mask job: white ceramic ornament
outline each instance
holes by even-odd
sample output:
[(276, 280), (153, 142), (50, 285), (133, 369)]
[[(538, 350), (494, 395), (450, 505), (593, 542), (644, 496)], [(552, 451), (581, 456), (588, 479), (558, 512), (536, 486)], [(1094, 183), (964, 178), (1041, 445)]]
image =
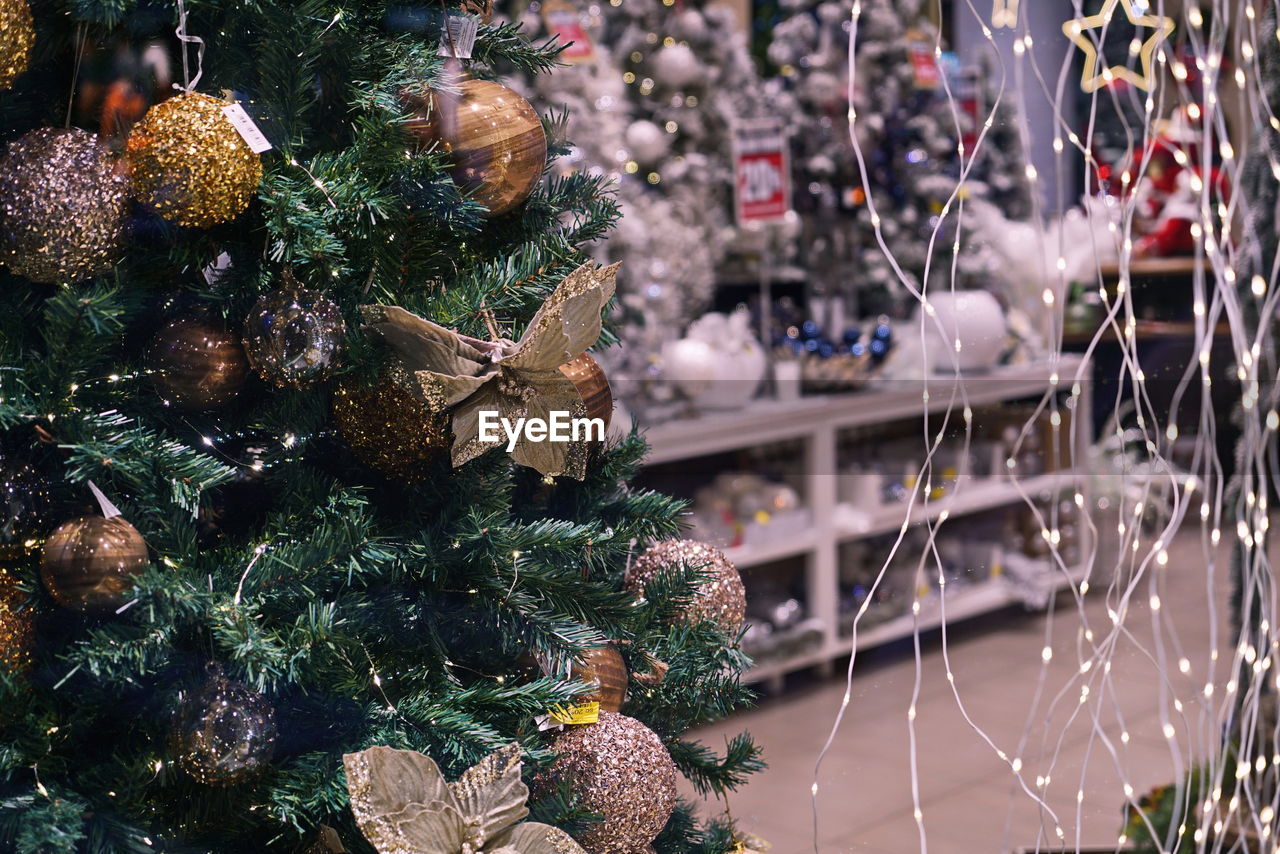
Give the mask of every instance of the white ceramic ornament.
[(666, 155), (670, 148), (670, 135), (653, 122), (644, 119), (631, 122), (625, 133), (625, 141), (635, 160), (645, 164), (654, 164)]
[(685, 339), (667, 344), (663, 351), (663, 372), (700, 410), (733, 410), (742, 408), (753, 398), (767, 369), (767, 360), (762, 347), (751, 333), (749, 312), (739, 311), (730, 316), (710, 312), (692, 324)]
[(961, 371), (981, 371), (994, 366), (1006, 344), (1007, 329), (1003, 312), (997, 300), (987, 291), (965, 291), (929, 293), (927, 299), (933, 310), (931, 314), (922, 310), (917, 312), (917, 318), (924, 326), (927, 359), (934, 372), (951, 372), (957, 365)]
[(687, 45), (675, 44), (660, 49), (654, 56), (653, 65), (655, 81), (664, 88), (683, 89), (699, 81), (703, 76), (702, 66), (697, 57)]
[(677, 16), (677, 28), (683, 37), (690, 39), (700, 39), (707, 34), (707, 22), (701, 13), (694, 9), (688, 9)]

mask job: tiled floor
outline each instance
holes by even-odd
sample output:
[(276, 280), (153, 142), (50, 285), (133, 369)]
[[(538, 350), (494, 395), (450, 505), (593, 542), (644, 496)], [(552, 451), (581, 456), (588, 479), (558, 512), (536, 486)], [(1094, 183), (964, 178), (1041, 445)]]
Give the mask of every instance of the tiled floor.
[[(774, 854), (861, 852), (868, 854), (996, 854), (1018, 850), (1075, 851), (1078, 846), (1116, 846), (1127, 782), (1137, 796), (1176, 777), (1191, 743), (1216, 730), (1202, 697), (1210, 658), (1210, 610), (1223, 613), (1226, 581), (1212, 585), (1219, 602), (1209, 605), (1204, 555), (1195, 530), (1174, 539), (1168, 565), (1162, 568), (1159, 610), (1153, 613), (1146, 580), (1134, 592), (1124, 624), (1133, 635), (1117, 639), (1110, 667), (1080, 675), (1085, 621), (1098, 641), (1113, 627), (1107, 611), (1118, 603), (1097, 581), (1086, 599), (1083, 618), (1070, 594), (1060, 597), (1054, 618), (1009, 611), (952, 628), (945, 647), (955, 682), (948, 682), (943, 645), (936, 633), (923, 639), (915, 722), (919, 796), (927, 849), (922, 847), (913, 807), (908, 712), (917, 678), (911, 642), (859, 655), (844, 723), (820, 769), (816, 837), (810, 793), (815, 763), (845, 692), (845, 677), (794, 679), (782, 695), (762, 699), (758, 708), (696, 734), (709, 744), (720, 745), (726, 735), (747, 729), (764, 748), (770, 768), (733, 796), (729, 805), (740, 824), (772, 842)], [(1014, 759), (1021, 760), (1022, 778), (1034, 790), (1037, 776), (1049, 775), (1044, 798), (1057, 820), (1016, 786)], [(1138, 646), (1152, 651), (1157, 621), (1170, 657), (1164, 670)], [(962, 715), (960, 706), (993, 744), (989, 746)], [(1053, 651), (1051, 662), (1041, 663), (1047, 636)], [(1173, 724), (1174, 742), (1164, 736), (1166, 719)], [(1098, 716), (1105, 740), (1095, 732), (1091, 716)], [(1088, 682), (1091, 694), (1080, 703), (1081, 686)], [(1218, 560), (1219, 575), (1226, 575), (1225, 554)], [(1188, 659), (1189, 673), (1180, 672), (1179, 657)], [(722, 810), (715, 802), (703, 805), (708, 813)], [(1031, 707), (1044, 674), (1038, 707)], [(1180, 697), (1186, 719), (1173, 706)], [(1176, 627), (1177, 648), (1169, 631)]]

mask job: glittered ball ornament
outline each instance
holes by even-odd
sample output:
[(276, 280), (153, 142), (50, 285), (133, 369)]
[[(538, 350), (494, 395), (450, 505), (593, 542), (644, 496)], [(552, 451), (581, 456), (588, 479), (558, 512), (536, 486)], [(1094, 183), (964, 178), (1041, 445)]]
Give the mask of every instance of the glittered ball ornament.
[(624, 715), (601, 711), (598, 723), (567, 727), (549, 746), (559, 756), (540, 785), (547, 790), (564, 783), (576, 795), (578, 806), (602, 818), (574, 837), (590, 854), (642, 854), (666, 825), (676, 803), (676, 767), (660, 738), (642, 723)]
[(584, 353), (559, 368), (560, 372), (572, 382), (579, 394), (586, 409), (587, 417), (601, 419), (607, 429), (611, 419), (613, 408), (613, 399), (608, 378), (596, 360), (588, 354)]
[(240, 341), (220, 324), (201, 318), (191, 317), (174, 320), (161, 329), (152, 340), (148, 352), (148, 365), (153, 383), (162, 399), (179, 409), (194, 412), (214, 410), (229, 403), (242, 389), (248, 374), (248, 361)]
[(123, 167), (97, 136), (79, 129), (40, 128), (9, 143), (7, 153), (0, 160), (0, 259), (12, 272), (38, 282), (51, 283), (73, 282), (108, 272), (123, 254), (128, 209), (127, 180)]
[(230, 786), (252, 778), (267, 768), (274, 752), (277, 735), (274, 709), (264, 697), (219, 674), (214, 674), (196, 691), (180, 696), (172, 722), (170, 745), (174, 760), (180, 769), (201, 783), (213, 786)]
[(442, 454), (447, 454), (452, 442), (447, 418), (431, 412), (417, 399), (384, 376), (370, 388), (351, 380), (340, 380), (332, 398), (332, 416), (334, 424), (345, 441), (359, 460), (386, 476), (407, 482), (419, 482), (425, 478), (431, 462)]
[(40, 546), (44, 538), (54, 526), (50, 514), (51, 496), (47, 480), (29, 465), (0, 457), (0, 564), (20, 560)]
[(677, 570), (680, 566), (700, 572), (706, 578), (699, 585), (695, 596), (682, 612), (681, 617), (687, 623), (694, 624), (708, 620), (715, 622), (726, 635), (735, 636), (741, 628), (746, 616), (745, 588), (738, 570), (719, 549), (704, 543), (690, 540), (666, 540), (653, 545), (631, 564), (624, 577), (624, 586), (635, 595), (642, 595), (646, 586), (661, 574)]
[(460, 82), (458, 93), (432, 89), (425, 96), (406, 94), (405, 101), (416, 116), (405, 127), (424, 149), (436, 145), (449, 154), (452, 161), (451, 173), (455, 181), (494, 216), (508, 213), (527, 199), (540, 180), (547, 159), (547, 142), (540, 118), (532, 106), (517, 93), (493, 81), (467, 79)]
[(35, 627), (34, 612), (27, 602), (27, 595), (20, 589), (17, 574), (0, 565), (0, 671), (13, 675), (21, 674), (29, 668), (34, 641)]
[(279, 387), (287, 386), (299, 389), (327, 378), (338, 364), (346, 329), (339, 307), (318, 291), (292, 286), (263, 296), (254, 305), (244, 322), (244, 347), (250, 365), (265, 380)]
[(263, 176), (261, 162), (222, 110), (231, 103), (199, 93), (184, 93), (154, 105), (134, 127), (125, 144), (135, 196), (167, 220), (182, 226), (204, 228), (234, 219), (247, 208)]
[(0, 0), (0, 89), (7, 89), (11, 87), (18, 76), (25, 72), (29, 65), (31, 51), (35, 41), (35, 33), (32, 14), (27, 0)]
[(123, 605), (135, 579), (148, 565), (147, 547), (141, 535), (134, 526), (121, 517), (86, 516), (71, 520), (58, 527), (49, 537), (43, 548), (40, 569), (42, 582), (52, 597), (62, 606), (81, 611), (109, 610)]

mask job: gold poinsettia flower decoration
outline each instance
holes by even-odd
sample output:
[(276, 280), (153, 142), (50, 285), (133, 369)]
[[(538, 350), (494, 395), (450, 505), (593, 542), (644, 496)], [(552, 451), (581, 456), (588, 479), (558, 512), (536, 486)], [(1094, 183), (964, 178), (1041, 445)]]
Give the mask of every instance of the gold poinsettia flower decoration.
[[(393, 378), (434, 412), (449, 413), (453, 435), (452, 464), (456, 467), (506, 442), (480, 441), (480, 413), (493, 412), (513, 425), (520, 419), (550, 419), (551, 412), (564, 411), (576, 419), (587, 414), (580, 393), (559, 368), (594, 346), (601, 333), (601, 314), (615, 291), (618, 263), (604, 268), (588, 262), (565, 277), (540, 308), (518, 342), (505, 339), (486, 341), (463, 335), (396, 306), (375, 305), (362, 307), (366, 329), (382, 339), (397, 355)], [(583, 447), (575, 443), (540, 441), (519, 438), (510, 454), (515, 461), (547, 475), (567, 475), (581, 480), (585, 476), (586, 460)]]
[(586, 854), (567, 833), (550, 825), (521, 821), (527, 814), (528, 789), (522, 781), (519, 744), (512, 743), (493, 752), (454, 782), (448, 783), (432, 758), (413, 751), (380, 746), (343, 756), (352, 809), (359, 829), (380, 854)]

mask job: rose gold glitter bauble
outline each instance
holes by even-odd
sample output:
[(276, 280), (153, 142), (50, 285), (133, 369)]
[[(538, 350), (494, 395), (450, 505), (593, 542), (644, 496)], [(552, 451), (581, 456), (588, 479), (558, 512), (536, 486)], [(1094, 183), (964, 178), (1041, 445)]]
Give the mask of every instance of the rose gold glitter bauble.
[(35, 41), (35, 34), (32, 14), (27, 0), (0, 0), (0, 89), (7, 89), (12, 86), (18, 76), (27, 71), (31, 51)]
[(353, 452), (361, 461), (385, 475), (408, 482), (418, 482), (425, 478), (431, 461), (450, 448), (450, 435), (447, 418), (432, 413), (418, 400), (395, 384), (389, 377), (384, 377), (370, 389), (351, 381), (340, 381), (332, 399), (332, 415), (335, 426)]
[(165, 219), (182, 226), (205, 228), (234, 219), (246, 209), (262, 178), (261, 158), (253, 152), (221, 109), (231, 103), (199, 93), (180, 94), (150, 108), (128, 137), (126, 148), (136, 199), (151, 207)]
[(701, 585), (696, 596), (682, 614), (684, 620), (692, 624), (707, 620), (715, 621), (726, 635), (736, 636), (745, 620), (746, 610), (745, 589), (739, 572), (720, 550), (704, 543), (690, 540), (667, 540), (654, 545), (633, 562), (625, 575), (624, 584), (628, 590), (637, 595), (642, 595), (646, 585), (661, 573), (683, 566), (698, 570), (709, 577)]
[(419, 116), (406, 123), (406, 129), (424, 148), (436, 144), (451, 155), (453, 161), (452, 174), (455, 181), (494, 216), (509, 212), (525, 201), (535, 188), (546, 165), (547, 143), (541, 120), (532, 106), (512, 90), (492, 81), (467, 79), (459, 83), (460, 94), (433, 89), (424, 96), (406, 95), (407, 105)]
[(676, 767), (660, 738), (642, 723), (625, 715), (602, 711), (598, 723), (567, 727), (549, 746), (558, 756), (541, 785), (548, 788), (564, 782), (578, 796), (578, 805), (601, 816), (602, 820), (577, 836), (577, 841), (591, 854), (641, 854), (665, 826), (676, 802)]
[(198, 318), (181, 318), (170, 323), (160, 330), (152, 341), (148, 353), (148, 362), (157, 391), (163, 399), (185, 411), (209, 411), (228, 404), (242, 389), (248, 374), (248, 362), (240, 341), (220, 325)]
[(34, 640), (35, 622), (33, 609), (26, 604), (27, 596), (18, 586), (19, 582), (15, 572), (0, 566), (0, 671), (15, 675), (23, 673), (29, 668)]
[(71, 283), (108, 272), (123, 254), (128, 211), (127, 180), (122, 166), (98, 137), (80, 129), (40, 128), (9, 143), (7, 153), (0, 160), (0, 260), (14, 273), (42, 283)]
[(613, 401), (610, 384), (602, 368), (590, 355), (583, 353), (571, 361), (560, 366), (559, 371), (574, 384), (586, 408), (588, 417), (601, 419), (607, 428), (611, 418), (613, 407)]
[(147, 546), (137, 529), (121, 517), (85, 516), (66, 522), (50, 535), (43, 549), (41, 563), (41, 578), (50, 595), (61, 605), (81, 611), (111, 609), (123, 604), (136, 576), (148, 566)]

